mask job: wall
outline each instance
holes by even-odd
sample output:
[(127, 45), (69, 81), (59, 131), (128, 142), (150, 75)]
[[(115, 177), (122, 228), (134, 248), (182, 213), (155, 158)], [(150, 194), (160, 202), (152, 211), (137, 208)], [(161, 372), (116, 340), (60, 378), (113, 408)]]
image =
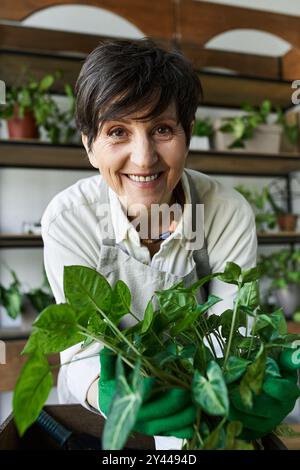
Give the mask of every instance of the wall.
[[(47, 204), (55, 194), (74, 183), (79, 179), (95, 174), (94, 172), (70, 171), (15, 169), (2, 169), (0, 173), (0, 232), (22, 232), (22, 225), (24, 221), (39, 221)], [(145, 35), (129, 22), (106, 11), (92, 7), (78, 6), (59, 6), (38, 12), (24, 21), (24, 26), (32, 26), (66, 30), (86, 33), (139, 38)], [(10, 280), (9, 272), (4, 266), (8, 266), (16, 271), (22, 283), (28, 287), (38, 287), (42, 281), (41, 277), (43, 262), (42, 249), (33, 249), (23, 250), (0, 250), (0, 281), (6, 285)], [(236, 31), (235, 33), (227, 33), (209, 42), (208, 47), (213, 47), (231, 50), (235, 50), (237, 43), (241, 51), (274, 55), (280, 55), (288, 50), (289, 45), (284, 41), (275, 38), (268, 34), (251, 32)], [(217, 178), (232, 187), (238, 184), (243, 183), (260, 187), (268, 183), (269, 179), (265, 178), (255, 179), (229, 176)], [(284, 9), (280, 11), (300, 15), (300, 7), (299, 2), (291, 1), (287, 4), (283, 1), (277, 1), (277, 6), (272, 2), (273, 7)], [(11, 409), (11, 394), (0, 394), (0, 424)], [(215, 2), (246, 6), (265, 7), (270, 10), (271, 1), (235, 1), (221, 1)], [(200, 108), (197, 114), (214, 116), (219, 115), (229, 115), (232, 110), (212, 110), (208, 108)], [(4, 125), (0, 130), (0, 137), (6, 137), (6, 129)], [(51, 403), (55, 403), (56, 399), (55, 389), (51, 396)]]

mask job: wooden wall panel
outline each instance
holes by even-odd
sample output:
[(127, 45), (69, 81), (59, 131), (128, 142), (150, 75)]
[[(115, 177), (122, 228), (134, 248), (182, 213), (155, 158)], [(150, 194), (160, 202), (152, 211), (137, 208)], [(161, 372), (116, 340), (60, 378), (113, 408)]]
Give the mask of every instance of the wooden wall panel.
[(83, 4), (86, 6), (93, 6), (105, 9), (111, 12), (119, 15), (126, 19), (142, 31), (145, 35), (159, 37), (168, 38), (172, 37), (174, 29), (174, 9), (172, 0), (161, 0), (157, 1), (141, 0), (84, 0), (86, 1), (78, 0), (44, 0), (1, 0), (0, 5), (0, 18), (20, 21), (31, 15), (34, 12), (52, 6), (64, 4)]
[[(65, 54), (70, 52), (76, 57), (84, 57), (97, 46), (101, 42), (116, 38), (113, 37), (76, 33), (43, 29), (44, 28), (34, 28), (0, 24), (0, 49), (7, 50), (11, 50), (46, 53), (48, 52)], [(171, 40), (158, 38), (156, 42), (163, 47), (167, 48), (171, 48)]]
[(219, 67), (236, 71), (241, 75), (248, 76), (276, 79), (280, 79), (280, 64), (279, 59), (272, 57), (267, 57), (259, 55), (239, 53), (208, 49), (189, 44), (182, 43), (180, 46), (180, 50), (191, 60), (195, 68), (199, 70), (203, 67)]
[(292, 44), (293, 46), (300, 47), (300, 19), (299, 17), (251, 9), (208, 3), (204, 1), (190, 0), (180, 0), (179, 32), (182, 41), (187, 42), (192, 42), (203, 46), (208, 40), (221, 33), (230, 30), (248, 28), (268, 32), (284, 39)]
[(282, 67), (281, 66), (282, 72), (282, 78), (286, 80), (292, 80), (299, 79), (300, 77), (300, 48), (293, 48), (286, 54), (282, 57), (281, 61)]

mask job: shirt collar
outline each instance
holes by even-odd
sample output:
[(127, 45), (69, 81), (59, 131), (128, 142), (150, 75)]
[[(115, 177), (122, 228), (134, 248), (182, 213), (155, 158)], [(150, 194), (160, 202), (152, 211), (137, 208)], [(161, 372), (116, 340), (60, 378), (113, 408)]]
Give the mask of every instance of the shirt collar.
[[(109, 187), (109, 199), (111, 210), (111, 217), (117, 244), (129, 238), (131, 240), (138, 246), (141, 246), (139, 235), (135, 228), (130, 222), (125, 214), (124, 209), (116, 193)], [(180, 182), (181, 182), (184, 194), (184, 208), (182, 216), (179, 221), (175, 230), (167, 239), (162, 242), (162, 246), (170, 242), (174, 239), (179, 239), (183, 247), (186, 239), (191, 239), (192, 221), (191, 200), (191, 196), (188, 178), (184, 170)]]

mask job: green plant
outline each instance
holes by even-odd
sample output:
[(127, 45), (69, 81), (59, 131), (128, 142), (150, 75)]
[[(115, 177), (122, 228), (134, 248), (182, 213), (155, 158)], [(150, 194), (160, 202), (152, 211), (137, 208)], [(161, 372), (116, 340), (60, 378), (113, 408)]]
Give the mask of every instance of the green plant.
[[(299, 190), (297, 191), (295, 186), (293, 190), (291, 189), (289, 195), (287, 189), (286, 182), (276, 179), (271, 181), (268, 188), (267, 195), (268, 200), (273, 210), (276, 215), (281, 215), (290, 213), (288, 205), (288, 199), (290, 198), (294, 200), (299, 198), (300, 194)], [(298, 175), (291, 175), (291, 182), (299, 186), (299, 179)]]
[(246, 114), (239, 116), (221, 119), (226, 123), (221, 126), (219, 130), (224, 133), (229, 133), (233, 135), (234, 139), (228, 148), (245, 148), (245, 141), (251, 139), (257, 126), (261, 124), (266, 124), (272, 108), (270, 100), (264, 100), (258, 109), (248, 104), (244, 104), (241, 109), (247, 113)]
[[(186, 289), (182, 281), (165, 290), (155, 292), (148, 303), (142, 321), (131, 310), (131, 294), (127, 285), (120, 280), (112, 287), (103, 276), (93, 269), (81, 266), (65, 266), (64, 271), (64, 292), (67, 303), (46, 307), (34, 323), (34, 330), (29, 339), (22, 354), (28, 354), (29, 358), (22, 370), (15, 389), (13, 402), (15, 421), (21, 435), (37, 418), (53, 385), (50, 365), (47, 359), (47, 354), (56, 353), (82, 341), (84, 347), (98, 340), (118, 355), (117, 368), (117, 391), (109, 411), (104, 430), (103, 443), (105, 449), (122, 449), (135, 421), (141, 402), (144, 377), (153, 377), (164, 390), (178, 386), (190, 392), (197, 407), (194, 437), (183, 444), (185, 449), (253, 449), (252, 445), (241, 437), (243, 422), (229, 420), (230, 405), (232, 393), (237, 394), (243, 405), (251, 411), (256, 395), (260, 394), (265, 378), (278, 377), (278, 358), (283, 350), (293, 348), (292, 343), (299, 335), (288, 335), (286, 324), (281, 309), (267, 315), (259, 306), (258, 280), (260, 275), (259, 269), (255, 268), (242, 272), (239, 266), (229, 262), (223, 273), (214, 273), (199, 280)], [(197, 304), (196, 291), (213, 277), (238, 287), (233, 310), (226, 310), (220, 315), (206, 316), (209, 309), (222, 299), (212, 295), (202, 304)], [(122, 329), (118, 328), (122, 319), (128, 313), (137, 321), (133, 326)], [(212, 339), (213, 335), (224, 354), (218, 358)], [(152, 300), (155, 295), (159, 309), (155, 310)], [(128, 377), (125, 373), (124, 365), (133, 371)], [(251, 329), (248, 321), (249, 317), (253, 322)], [(265, 405), (268, 409), (268, 397)]]
[(214, 129), (213, 131), (213, 126), (209, 118), (204, 118), (202, 119), (200, 118), (195, 120), (195, 122), (192, 135), (195, 136), (204, 137), (202, 136), (210, 137), (213, 135)]
[(23, 295), (21, 291), (21, 285), (14, 271), (10, 270), (11, 274), (13, 278), (12, 282), (8, 288), (6, 288), (0, 284), (0, 305), (3, 306), (7, 313), (12, 319), (16, 319), (21, 312)]
[(0, 304), (12, 319), (16, 319), (21, 313), (23, 309), (23, 305), (24, 297), (27, 296), (34, 308), (39, 312), (54, 302), (54, 298), (44, 272), (44, 280), (42, 286), (38, 288), (31, 289), (27, 292), (22, 288), (21, 283), (13, 270), (9, 270), (13, 278), (12, 282), (7, 289), (0, 283)]
[[(260, 191), (256, 188), (247, 188), (243, 185), (238, 185), (234, 188), (243, 195), (252, 207), (255, 214), (256, 227), (258, 231), (263, 231), (266, 225), (270, 229), (274, 229), (277, 224), (277, 220), (276, 213), (270, 211), (268, 207), (267, 203), (270, 202), (269, 188), (265, 187)], [(272, 206), (273, 210), (275, 208)]]
[(74, 114), (74, 96), (70, 85), (65, 84), (65, 94), (68, 99), (68, 109), (65, 111), (60, 111), (59, 107), (49, 91), (57, 79), (61, 77), (61, 73), (57, 72), (52, 75), (50, 74), (46, 75), (39, 81), (30, 78), (26, 83), (18, 86), (14, 86), (7, 90), (6, 97), (6, 104), (0, 106), (0, 119), (10, 120), (13, 117), (17, 106), (17, 116), (22, 119), (27, 111), (33, 113), (37, 126), (44, 128), (52, 144), (67, 143), (76, 132), (76, 128), (72, 121)]
[(277, 107), (277, 119), (276, 123), (281, 125), (283, 131), (287, 138), (290, 143), (291, 144), (295, 146), (298, 144), (299, 136), (299, 129), (297, 124), (295, 123), (289, 123), (287, 120), (285, 115), (283, 111), (280, 107)]
[(300, 284), (300, 250), (296, 250), (290, 251), (288, 248), (268, 255), (261, 255), (259, 265), (262, 275), (272, 280), (270, 288), (272, 290), (278, 288), (283, 288), (290, 284)]
[(30, 289), (26, 294), (35, 310), (39, 312), (43, 310), (48, 306), (55, 302), (47, 277), (44, 270), (43, 275), (44, 279), (42, 285), (37, 288)]

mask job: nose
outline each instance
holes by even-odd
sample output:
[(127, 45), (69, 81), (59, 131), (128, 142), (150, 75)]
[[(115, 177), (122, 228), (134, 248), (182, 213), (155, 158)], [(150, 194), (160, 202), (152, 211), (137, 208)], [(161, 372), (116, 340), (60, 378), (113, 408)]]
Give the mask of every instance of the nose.
[(157, 163), (158, 157), (155, 143), (151, 137), (146, 132), (142, 132), (135, 135), (132, 141), (132, 145), (130, 159), (133, 164), (142, 169), (150, 168)]

